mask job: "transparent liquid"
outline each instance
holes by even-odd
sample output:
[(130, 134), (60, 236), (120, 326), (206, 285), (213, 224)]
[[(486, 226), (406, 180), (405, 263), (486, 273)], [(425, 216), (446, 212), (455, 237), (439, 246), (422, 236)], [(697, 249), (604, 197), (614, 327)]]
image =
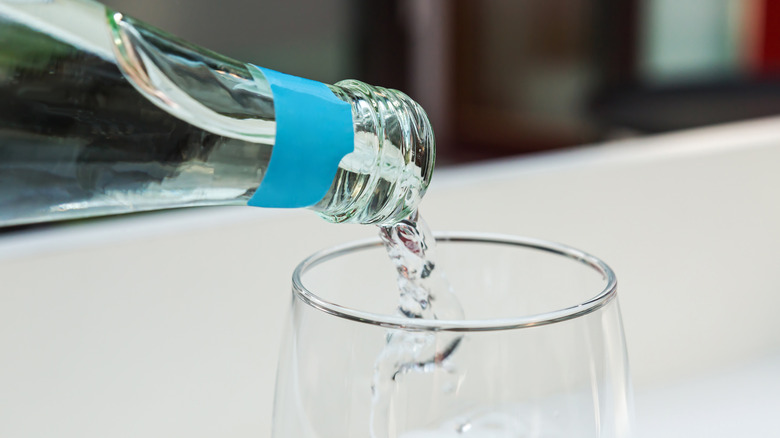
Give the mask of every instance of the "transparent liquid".
[[(273, 119), (262, 119), (263, 114), (274, 116), (270, 93), (259, 93), (257, 85), (243, 90), (240, 85), (255, 84), (245, 66), (226, 62), (220, 71), (214, 68), (215, 60), (183, 46), (154, 48), (153, 31), (134, 26), (136, 54), (148, 53), (146, 67), (153, 63), (166, 64), (166, 71), (188, 87), (188, 93), (209, 104), (221, 119), (240, 118), (263, 126), (252, 139), (223, 135), (165, 111), (137, 90), (119, 66), (115, 42), (123, 39), (111, 37), (108, 14), (101, 5), (69, 2), (45, 4), (0, 4), (0, 152), (0, 225), (5, 225), (164, 208), (197, 205), (245, 203), (261, 179), (271, 154), (274, 129)], [(78, 26), (66, 24), (72, 11), (63, 6), (80, 5)], [(115, 25), (114, 35), (128, 30)], [(37, 18), (62, 15), (47, 21)], [(153, 42), (141, 45), (140, 40)]]
[[(435, 240), (427, 224), (416, 212), (408, 218), (391, 226), (380, 227), (380, 234), (389, 256), (396, 268), (400, 297), (398, 312), (408, 318), (456, 320), (465, 318), (464, 311), (442, 269), (436, 265)], [(452, 359), (463, 336), (453, 333), (419, 332), (392, 330), (388, 334), (386, 344), (375, 363), (370, 424), (372, 438), (383, 438), (388, 436), (389, 431), (397, 428), (391, 424), (393, 411), (404, 407), (393, 407), (394, 385), (399, 384), (398, 380), (404, 373), (431, 373), (438, 370), (445, 370), (445, 378), (441, 380), (440, 390), (445, 393), (453, 390), (459, 377), (456, 359)]]
[[(411, 431), (399, 434), (399, 438), (541, 438), (554, 438), (579, 436), (576, 431), (558, 429), (555, 424), (568, 422), (585, 421), (582, 419), (566, 418), (552, 408), (546, 411), (533, 410), (530, 406), (517, 403), (494, 407), (489, 410), (477, 410), (446, 420), (436, 427), (428, 429)], [(534, 411), (534, 418), (528, 422), (528, 411)]]
[(413, 431), (401, 434), (399, 438), (517, 438), (529, 436), (541, 437), (545, 435), (530, 435), (526, 425), (519, 420), (523, 411), (513, 412), (509, 409), (489, 412), (477, 412), (448, 420), (435, 429)]

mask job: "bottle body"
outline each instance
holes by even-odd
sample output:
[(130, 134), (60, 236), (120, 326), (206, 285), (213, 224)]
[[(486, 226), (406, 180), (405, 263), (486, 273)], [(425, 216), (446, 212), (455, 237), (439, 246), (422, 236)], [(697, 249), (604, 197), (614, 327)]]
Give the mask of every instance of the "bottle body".
[[(78, 0), (13, 3), (0, 0), (0, 226), (147, 210), (206, 205), (247, 205), (267, 176), (277, 142), (278, 121), (274, 90), (262, 70), (187, 44), (93, 2)], [(309, 206), (331, 221), (392, 222), (405, 211), (413, 209), (426, 188), (433, 165), (432, 135), (423, 112), (402, 93), (374, 88), (354, 81), (328, 87), (335, 98), (349, 105), (354, 133), (352, 149), (339, 163), (323, 197)], [(398, 112), (398, 100), (412, 107)], [(388, 95), (391, 102), (380, 102)]]

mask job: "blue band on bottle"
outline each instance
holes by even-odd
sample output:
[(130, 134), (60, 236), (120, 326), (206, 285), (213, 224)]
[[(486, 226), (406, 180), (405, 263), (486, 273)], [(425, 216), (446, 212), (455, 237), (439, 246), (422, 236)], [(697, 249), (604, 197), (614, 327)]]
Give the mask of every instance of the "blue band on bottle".
[(337, 98), (325, 84), (258, 67), (269, 83), (273, 94), (276, 124), (276, 134), (270, 162), (260, 185), (248, 203), (249, 206), (284, 208), (306, 207), (315, 204), (323, 198), (333, 182), (340, 160), (355, 149), (351, 105)]

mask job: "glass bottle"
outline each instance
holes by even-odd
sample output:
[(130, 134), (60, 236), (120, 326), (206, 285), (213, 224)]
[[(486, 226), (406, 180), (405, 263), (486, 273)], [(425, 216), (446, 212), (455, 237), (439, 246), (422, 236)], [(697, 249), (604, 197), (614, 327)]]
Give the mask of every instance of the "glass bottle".
[(424, 111), (403, 93), (349, 80), (330, 85), (294, 77), (236, 61), (175, 38), (145, 24), (89, 0), (0, 0), (0, 226), (168, 208), (216, 205), (249, 205), (273, 207), (308, 207), (332, 222), (392, 223), (413, 212), (430, 182), (434, 161), (434, 136)]

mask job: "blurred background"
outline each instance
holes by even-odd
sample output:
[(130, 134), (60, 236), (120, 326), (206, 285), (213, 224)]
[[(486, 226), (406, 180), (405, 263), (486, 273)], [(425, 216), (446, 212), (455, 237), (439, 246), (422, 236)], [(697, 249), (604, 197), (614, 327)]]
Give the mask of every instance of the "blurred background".
[[(637, 404), (638, 438), (777, 436), (780, 401), (780, 271), (776, 267), (780, 254), (780, 117), (780, 81), (780, 24), (780, 1), (762, 0), (165, 0), (104, 0), (111, 7), (225, 55), (295, 75), (331, 83), (350, 78), (405, 91), (427, 109), (437, 134), (438, 171), (423, 203), (426, 220), (437, 230), (472, 230), (524, 235), (563, 242), (603, 257), (617, 272)], [(0, 437), (267, 437), (270, 430), (277, 353), (289, 305), (290, 274), (296, 264), (316, 249), (375, 234), (373, 227), (328, 224), (309, 212), (238, 208), (183, 210), (0, 231)]]
[(769, 0), (427, 0), (291, 0), (287, 1), (201, 0), (109, 0), (104, 3), (193, 42), (238, 59), (289, 73), (330, 83), (349, 78), (404, 91), (422, 104), (432, 119), (439, 142), (438, 164), (447, 164), (568, 147), (623, 137), (670, 131), (766, 116), (780, 113), (780, 27), (768, 26), (780, 19), (780, 2)]

